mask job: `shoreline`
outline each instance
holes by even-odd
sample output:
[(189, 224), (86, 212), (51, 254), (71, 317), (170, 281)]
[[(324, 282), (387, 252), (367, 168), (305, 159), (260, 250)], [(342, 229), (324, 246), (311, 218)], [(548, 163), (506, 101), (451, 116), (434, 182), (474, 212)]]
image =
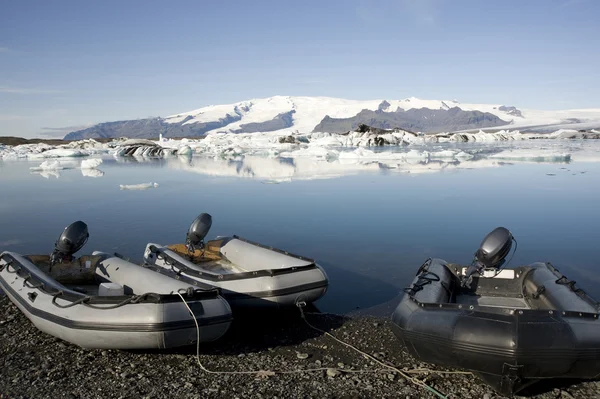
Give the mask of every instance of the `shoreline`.
[[(433, 394), (405, 379), (396, 372), (383, 367), (307, 325), (296, 309), (269, 311), (254, 310), (234, 315), (235, 320), (229, 332), (218, 341), (200, 345), (200, 359), (204, 367), (212, 371), (242, 371), (250, 374), (210, 374), (202, 370), (197, 362), (195, 345), (169, 350), (141, 351), (99, 350), (83, 349), (41, 332), (4, 296), (0, 296), (0, 358), (4, 359), (0, 374), (0, 398), (35, 398), (52, 397), (75, 398), (160, 398), (164, 397), (195, 398), (243, 397), (282, 398), (294, 397), (311, 398), (337, 397), (358, 398), (382, 397), (389, 398), (435, 398)], [(389, 318), (366, 316), (342, 316), (327, 314), (307, 314), (306, 318), (314, 326), (330, 333), (338, 338), (424, 382), (450, 398), (503, 398), (474, 376), (420, 362), (407, 354), (391, 330)], [(567, 398), (600, 398), (600, 381), (551, 380), (533, 385), (528, 392), (521, 392), (534, 399)], [(322, 369), (314, 372), (289, 373), (313, 368)], [(288, 373), (272, 375), (270, 371), (282, 371)]]

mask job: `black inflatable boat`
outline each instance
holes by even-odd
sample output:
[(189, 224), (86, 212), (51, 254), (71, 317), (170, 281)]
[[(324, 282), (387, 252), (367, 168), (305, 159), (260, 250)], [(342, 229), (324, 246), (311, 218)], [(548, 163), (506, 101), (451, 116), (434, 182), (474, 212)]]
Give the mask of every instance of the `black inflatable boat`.
[(510, 395), (541, 379), (554, 378), (600, 378), (600, 305), (549, 263), (537, 263), (510, 269), (501, 268), (512, 245), (513, 237), (507, 229), (497, 228), (484, 239), (471, 267), (463, 267), (437, 259), (429, 259), (419, 268), (417, 275), (392, 316), (394, 332), (413, 356), (423, 361), (472, 371), (499, 393)]

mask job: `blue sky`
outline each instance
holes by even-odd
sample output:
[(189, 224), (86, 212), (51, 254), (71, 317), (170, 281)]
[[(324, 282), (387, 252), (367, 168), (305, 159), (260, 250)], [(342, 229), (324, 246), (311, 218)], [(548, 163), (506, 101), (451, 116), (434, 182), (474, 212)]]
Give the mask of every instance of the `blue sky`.
[(275, 95), (317, 95), (357, 99), (399, 99), (412, 96), (429, 99), (456, 99), (463, 102), (499, 103), (526, 108), (553, 109), (600, 107), (600, 30), (597, 19), (600, 14), (600, 1), (594, 0), (472, 0), (411, 0), (401, 1), (352, 0), (156, 1), (65, 1), (35, 1), (21, 0), (0, 2), (0, 135), (37, 136), (44, 134), (63, 135), (59, 128), (116, 120), (168, 115), (205, 106)]

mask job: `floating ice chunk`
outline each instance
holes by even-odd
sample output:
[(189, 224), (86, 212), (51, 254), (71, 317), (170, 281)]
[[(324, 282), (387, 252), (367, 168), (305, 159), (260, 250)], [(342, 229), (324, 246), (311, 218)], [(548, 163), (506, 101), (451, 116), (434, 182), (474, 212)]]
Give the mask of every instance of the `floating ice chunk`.
[(430, 158), (434, 159), (453, 158), (458, 154), (454, 151), (448, 150), (444, 150), (442, 151), (430, 152), (429, 154)]
[(120, 185), (120, 189), (123, 190), (144, 190), (152, 188), (155, 188), (159, 186), (158, 183), (153, 182), (155, 183), (149, 182), (151, 183), (146, 183), (130, 185)]
[(98, 158), (93, 158), (95, 159), (86, 159), (81, 162), (81, 169), (96, 169), (99, 165), (103, 163), (103, 160)]
[(525, 160), (539, 162), (569, 162), (572, 156), (568, 153), (544, 149), (512, 149), (499, 152), (495, 154), (489, 155), (489, 158), (500, 160)]
[(100, 177), (104, 176), (104, 172), (100, 170), (93, 168), (82, 168), (81, 171), (82, 175), (86, 177), (92, 177), (97, 178), (95, 177)]
[(425, 151), (419, 152), (421, 151), (415, 150), (411, 150), (406, 153), (405, 154), (405, 158), (408, 159), (425, 159), (429, 158), (429, 152)]
[(80, 157), (87, 156), (90, 154), (81, 150), (73, 149), (60, 148), (51, 149), (40, 153), (29, 153), (27, 157), (36, 159), (39, 158), (47, 158), (68, 157)]
[(71, 169), (73, 167), (71, 164), (67, 163), (62, 163), (61, 161), (55, 160), (48, 160), (50, 161), (45, 161), (40, 164), (39, 166), (35, 167), (30, 167), (30, 170), (34, 171), (55, 170)]
[(304, 148), (294, 151), (283, 152), (279, 154), (281, 158), (282, 157), (287, 157), (291, 158), (298, 157), (309, 157), (329, 159), (339, 157), (340, 152), (336, 150), (332, 150), (321, 147), (307, 147), (309, 148)]
[(184, 145), (180, 147), (179, 147), (177, 151), (177, 155), (191, 155), (193, 152), (192, 148), (188, 145)]
[(455, 155), (455, 158), (460, 159), (470, 159), (474, 157), (472, 154), (467, 153), (463, 151), (462, 151)]

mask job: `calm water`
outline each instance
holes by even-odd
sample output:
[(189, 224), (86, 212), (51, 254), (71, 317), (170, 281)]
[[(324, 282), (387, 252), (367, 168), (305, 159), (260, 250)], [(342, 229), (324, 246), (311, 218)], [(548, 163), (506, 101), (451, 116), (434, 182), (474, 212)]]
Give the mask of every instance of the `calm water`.
[[(600, 299), (600, 257), (595, 252), (600, 236), (600, 164), (596, 156), (574, 157), (572, 161), (493, 164), (484, 159), (466, 163), (430, 164), (429, 173), (421, 173), (424, 165), (403, 166), (315, 161), (306, 159), (286, 160), (247, 157), (236, 160), (181, 159), (177, 158), (144, 162), (116, 160), (108, 155), (100, 168), (105, 175), (97, 177), (83, 176), (80, 169), (62, 170), (59, 177), (31, 173), (28, 168), (39, 165), (40, 161), (0, 161), (0, 249), (28, 253), (49, 253), (63, 228), (77, 219), (88, 223), (91, 237), (82, 253), (94, 250), (117, 251), (139, 262), (146, 242), (170, 243), (183, 241), (189, 224), (202, 211), (213, 215), (213, 226), (209, 236), (237, 234), (246, 238), (313, 258), (325, 267), (331, 281), (330, 291), (317, 305), (322, 311), (341, 312), (361, 311), (381, 315), (391, 312), (402, 288), (408, 285), (421, 263), (430, 255), (459, 263), (468, 263), (484, 235), (499, 225), (509, 228), (518, 240), (518, 249), (510, 265), (549, 260), (593, 296)], [(600, 143), (564, 142), (557, 146), (568, 151), (586, 149), (598, 154)], [(141, 191), (120, 190), (119, 185), (158, 182), (159, 187)], [(557, 149), (556, 142), (543, 144)]]

